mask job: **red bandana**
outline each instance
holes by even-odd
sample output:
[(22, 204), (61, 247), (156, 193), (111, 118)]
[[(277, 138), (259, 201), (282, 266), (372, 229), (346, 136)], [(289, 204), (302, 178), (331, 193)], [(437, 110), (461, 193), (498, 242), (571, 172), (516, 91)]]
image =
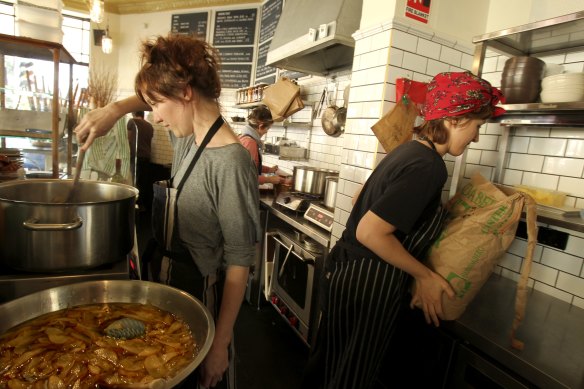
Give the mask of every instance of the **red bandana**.
[(496, 88), (491, 86), (490, 83), (478, 77), (467, 71), (468, 72), (447, 72), (438, 74), (428, 83), (425, 103), (422, 109), (422, 113), (426, 121), (448, 117), (457, 116), (476, 111), (483, 107), (491, 104), (494, 108), (493, 117), (501, 115), (506, 111), (496, 105), (500, 101), (504, 103), (504, 98), (501, 92)]

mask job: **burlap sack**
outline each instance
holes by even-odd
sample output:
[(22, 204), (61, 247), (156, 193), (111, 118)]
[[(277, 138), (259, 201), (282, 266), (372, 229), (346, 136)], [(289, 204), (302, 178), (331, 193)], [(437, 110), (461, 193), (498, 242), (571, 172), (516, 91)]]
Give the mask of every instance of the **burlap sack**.
[(535, 203), (533, 199), (524, 193), (500, 186), (496, 186), (477, 173), (471, 179), (448, 203), (450, 215), (439, 238), (434, 242), (428, 253), (428, 266), (447, 280), (455, 290), (456, 296), (453, 301), (444, 295), (442, 303), (445, 321), (459, 318), (489, 277), (501, 257), (506, 251), (515, 238), (516, 229), (525, 204), (527, 210), (528, 246), (516, 296), (516, 310), (512, 333), (512, 347), (522, 348), (522, 343), (514, 338), (514, 333), (524, 315), (527, 285), (536, 240)]

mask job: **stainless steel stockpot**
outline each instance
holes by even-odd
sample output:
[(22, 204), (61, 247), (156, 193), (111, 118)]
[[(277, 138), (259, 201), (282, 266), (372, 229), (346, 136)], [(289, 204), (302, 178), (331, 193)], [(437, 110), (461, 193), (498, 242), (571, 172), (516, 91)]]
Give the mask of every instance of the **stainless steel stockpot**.
[(294, 179), (294, 183), (293, 190), (296, 191), (312, 195), (323, 196), (325, 192), (326, 181), (326, 177), (331, 176), (338, 176), (340, 172), (336, 171), (305, 166), (295, 166), (293, 171)]
[(138, 191), (131, 186), (109, 182), (79, 181), (74, 203), (63, 203), (72, 187), (72, 180), (42, 179), (33, 180), (15, 180), (0, 184), (0, 263), (18, 270), (45, 272), (62, 271), (91, 268), (121, 260), (130, 252), (134, 242), (135, 202)]
[(159, 389), (165, 389), (174, 387), (184, 380), (203, 361), (211, 346), (215, 332), (214, 321), (208, 309), (197, 299), (179, 289), (158, 283), (133, 280), (100, 280), (81, 282), (42, 290), (0, 305), (0, 335), (15, 326), (43, 314), (79, 305), (106, 303), (134, 303), (149, 304), (172, 313), (186, 322), (189, 326), (196, 343), (198, 353), (194, 360), (176, 375), (168, 380), (157, 380), (148, 387)]

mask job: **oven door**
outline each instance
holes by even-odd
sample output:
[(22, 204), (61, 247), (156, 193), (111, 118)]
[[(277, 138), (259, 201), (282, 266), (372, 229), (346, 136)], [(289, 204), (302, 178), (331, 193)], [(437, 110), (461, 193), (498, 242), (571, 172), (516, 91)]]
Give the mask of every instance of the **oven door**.
[(287, 317), (291, 325), (299, 331), (304, 339), (308, 340), (308, 331), (311, 312), (315, 271), (315, 257), (290, 239), (281, 235), (275, 234), (269, 237), (274, 241), (273, 262), (273, 271), (271, 281), (271, 289), (277, 300), (271, 302), (279, 306), (280, 312)]

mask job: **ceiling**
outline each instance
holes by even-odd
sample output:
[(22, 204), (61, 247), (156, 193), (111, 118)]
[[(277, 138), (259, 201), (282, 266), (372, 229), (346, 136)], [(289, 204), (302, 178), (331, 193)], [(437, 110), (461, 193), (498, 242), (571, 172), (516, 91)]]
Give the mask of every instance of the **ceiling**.
[[(105, 0), (105, 6), (106, 12), (117, 14), (128, 14), (145, 13), (183, 9), (203, 8), (244, 4), (257, 3), (261, 3), (263, 0)], [(80, 11), (84, 11), (88, 12), (89, 8), (89, 0), (63, 0), (65, 8)]]

